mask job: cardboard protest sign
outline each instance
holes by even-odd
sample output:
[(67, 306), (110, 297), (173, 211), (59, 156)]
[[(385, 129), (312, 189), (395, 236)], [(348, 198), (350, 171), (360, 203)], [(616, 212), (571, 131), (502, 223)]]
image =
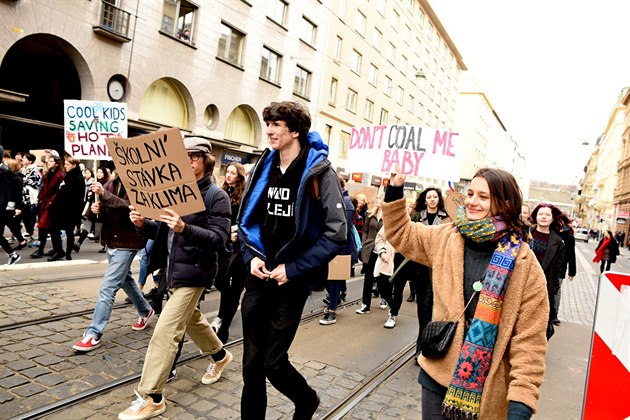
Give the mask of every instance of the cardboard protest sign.
[(110, 137), (105, 140), (115, 163), (117, 172), (127, 190), (131, 204), (144, 216), (159, 220), (159, 216), (165, 213), (161, 209), (168, 208), (182, 216), (198, 212), (205, 209), (203, 198), (196, 182), (179, 129), (167, 129), (131, 138), (122, 138)]
[(393, 172), (396, 164), (400, 164), (401, 170), (404, 174), (409, 175), (455, 181), (460, 179), (463, 150), (462, 140), (457, 132), (448, 131), (410, 125), (379, 125), (377, 126), (353, 127), (348, 152), (348, 158), (345, 169), (350, 172)]
[(78, 159), (103, 160), (109, 160), (110, 157), (105, 139), (109, 137), (127, 138), (127, 105), (123, 103), (104, 102), (96, 101), (64, 100), (64, 114), (65, 152)]

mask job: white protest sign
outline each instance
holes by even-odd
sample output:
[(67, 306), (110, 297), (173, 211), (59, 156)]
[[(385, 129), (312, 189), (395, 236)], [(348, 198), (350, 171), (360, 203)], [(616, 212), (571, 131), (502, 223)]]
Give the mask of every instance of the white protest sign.
[(433, 178), (451, 181), (459, 181), (463, 154), (463, 144), (458, 132), (430, 128), (410, 125), (379, 125), (377, 126), (353, 127), (348, 152), (348, 157), (345, 169), (350, 172), (356, 172), (389, 173), (394, 171), (396, 163), (400, 164), (402, 173), (415, 176)]
[(127, 103), (119, 103), (95, 101), (64, 100), (64, 115), (65, 151), (72, 156), (78, 159), (101, 160), (109, 160), (110, 158), (105, 138), (112, 137), (127, 138)]

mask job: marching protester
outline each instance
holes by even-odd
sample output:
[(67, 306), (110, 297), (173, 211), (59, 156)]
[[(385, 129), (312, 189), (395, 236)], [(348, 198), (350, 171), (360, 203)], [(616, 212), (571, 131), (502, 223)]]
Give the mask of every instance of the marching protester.
[(564, 261), (559, 280), (559, 286), (554, 298), (555, 309), (556, 318), (551, 320), (554, 325), (560, 325), (561, 321), (557, 318), (560, 306), (561, 296), (561, 291), (563, 283), (568, 271), (568, 277), (569, 281), (573, 281), (576, 274), (576, 265), (575, 242), (574, 231), (572, 227), (572, 221), (568, 215), (564, 212), (559, 216), (560, 228), (559, 235), (563, 241), (565, 246)]
[(266, 380), (295, 404), (294, 419), (311, 419), (319, 404), (319, 397), (289, 361), (288, 352), (298, 328), (304, 306), (311, 289), (323, 286), (327, 276), (329, 261), (342, 250), (346, 242), (347, 227), (342, 195), (338, 178), (327, 158), (328, 148), (317, 132), (308, 132), (312, 122), (308, 109), (299, 102), (273, 102), (262, 111), (271, 150), (265, 150), (253, 170), (243, 199), (239, 221), (239, 237), (244, 260), (250, 270), (241, 304), (244, 339), (243, 372), (243, 388), (241, 400), (241, 419), (265, 419), (267, 400)]
[[(60, 233), (53, 229), (53, 222), (50, 210), (56, 199), (59, 189), (64, 177), (63, 169), (61, 167), (62, 160), (56, 151), (52, 150), (49, 157), (46, 160), (48, 171), (43, 175), (42, 187), (38, 196), (38, 210), (39, 216), (37, 224), (38, 230), (39, 248), (31, 254), (31, 258), (41, 258), (45, 256), (51, 257), (62, 252), (59, 241), (54, 237)], [(53, 243), (53, 249), (45, 254), (44, 252), (49, 232)]]
[(96, 305), (93, 314), (92, 322), (85, 332), (82, 339), (74, 344), (73, 348), (80, 352), (88, 352), (100, 346), (102, 342), (102, 337), (110, 318), (116, 294), (121, 287), (129, 298), (138, 314), (138, 320), (131, 326), (134, 331), (144, 331), (155, 312), (140, 291), (130, 272), (132, 262), (137, 253), (145, 244), (146, 240), (138, 234), (133, 224), (129, 218), (129, 200), (126, 189), (119, 178), (115, 178), (103, 185), (95, 181), (90, 188), (95, 197), (98, 197), (91, 207), (88, 217), (92, 220), (98, 219), (103, 225), (100, 240), (102, 245), (106, 247), (108, 264), (106, 271), (102, 279)]
[[(0, 158), (0, 247), (7, 253), (8, 259), (7, 265), (12, 265), (18, 262), (21, 257), (12, 248), (7, 239), (3, 235), (5, 226), (9, 223), (10, 219), (14, 216), (16, 209), (16, 202), (22, 199), (22, 192), (19, 184), (16, 185), (16, 178), (13, 172), (4, 162), (5, 158)], [(4, 149), (0, 145), (0, 156), (4, 156)]]
[(619, 255), (619, 246), (613, 235), (611, 230), (605, 230), (602, 238), (599, 242), (595, 252), (595, 256), (593, 260), (594, 264), (600, 262), (600, 273), (611, 270), (611, 264), (616, 262), (617, 255)]
[(463, 313), (463, 322), (457, 322), (452, 342), (442, 355), (434, 358), (418, 357), (421, 368), (418, 380), (422, 387), (422, 414), (424, 419), (487, 418), (529, 419), (536, 410), (545, 368), (545, 354), (547, 349), (546, 330), (549, 308), (544, 274), (533, 253), (523, 239), (528, 229), (520, 219), (522, 195), (514, 177), (505, 170), (486, 168), (478, 170), (470, 183), (463, 206), (458, 209), (454, 223), (431, 226), (411, 222), (406, 214), (403, 186), (406, 177), (397, 169), (390, 179), (383, 206), (383, 216), (387, 239), (399, 252), (433, 269), (434, 321), (456, 321)]
[(222, 187), (230, 197), (231, 211), (231, 233), (230, 237), (233, 247), (232, 252), (224, 257), (219, 263), (222, 272), (218, 274), (215, 286), (221, 293), (219, 309), (217, 316), (210, 324), (221, 341), (227, 343), (229, 336), (229, 328), (237, 311), (247, 275), (247, 268), (243, 262), (237, 232), (237, 218), (246, 185), (246, 175), (244, 166), (236, 162), (231, 162), (226, 169), (225, 181)]
[(42, 185), (42, 175), (39, 170), (39, 168), (35, 165), (36, 157), (30, 153), (25, 153), (22, 158), (22, 171), (24, 175), (23, 183), (25, 202), (25, 210), (22, 215), (22, 220), (25, 230), (29, 237), (29, 243), (33, 243), (34, 229), (37, 218), (37, 207), (39, 191)]
[[(383, 193), (379, 193), (375, 198), (373, 207), (366, 213), (366, 217), (362, 233), (362, 249), (360, 254), (360, 258), (363, 264), (362, 272), (364, 273), (364, 277), (362, 293), (362, 303), (360, 308), (354, 312), (361, 315), (370, 313), (371, 307), (371, 300), (375, 284), (374, 269), (378, 256), (374, 246), (375, 239), (378, 232), (383, 227), (381, 204)], [(381, 298), (380, 307), (384, 309), (388, 306), (385, 299)]]
[(532, 212), (531, 217), (535, 224), (531, 231), (532, 238), (530, 246), (542, 268), (545, 274), (550, 307), (547, 334), (548, 340), (554, 334), (553, 321), (557, 319), (557, 312), (556, 308), (555, 297), (560, 288), (560, 278), (564, 276), (564, 271), (565, 245), (559, 234), (562, 224), (561, 219), (562, 211), (554, 205), (545, 203), (541, 203), (536, 206)]
[[(166, 401), (162, 394), (183, 337), (186, 332), (204, 354), (210, 355), (213, 361), (201, 379), (202, 384), (212, 384), (219, 380), (223, 371), (233, 358), (232, 354), (225, 349), (198, 306), (199, 301), (206, 288), (210, 288), (218, 270), (218, 253), (224, 249), (230, 233), (230, 200), (225, 192), (212, 183), (211, 178), (214, 168), (214, 161), (211, 157), (212, 146), (208, 140), (197, 137), (189, 137), (184, 139), (188, 157), (204, 201), (205, 210), (186, 216), (181, 216), (171, 209), (164, 209), (159, 222), (145, 218), (132, 207), (129, 218), (142, 234), (156, 239), (152, 253), (158, 252), (157, 247), (165, 247), (168, 261), (165, 276), (169, 297), (160, 314), (146, 354), (138, 391), (134, 391), (138, 397), (129, 408), (119, 414), (119, 420), (142, 420), (162, 414), (166, 409)], [(166, 237), (167, 245), (159, 240)]]

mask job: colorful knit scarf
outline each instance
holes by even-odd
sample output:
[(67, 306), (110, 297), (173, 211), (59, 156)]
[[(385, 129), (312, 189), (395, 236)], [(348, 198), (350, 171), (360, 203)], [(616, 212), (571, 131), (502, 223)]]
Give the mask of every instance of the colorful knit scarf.
[(490, 369), (505, 292), (515, 265), (515, 261), (523, 239), (517, 234), (510, 231), (508, 225), (499, 217), (491, 217), (476, 221), (467, 220), (464, 207), (458, 209), (455, 224), (462, 235), (476, 242), (498, 241), (485, 274), (474, 318), (466, 335), (455, 370), (444, 401), (442, 414), (449, 419), (477, 419), (479, 415), (483, 390)]

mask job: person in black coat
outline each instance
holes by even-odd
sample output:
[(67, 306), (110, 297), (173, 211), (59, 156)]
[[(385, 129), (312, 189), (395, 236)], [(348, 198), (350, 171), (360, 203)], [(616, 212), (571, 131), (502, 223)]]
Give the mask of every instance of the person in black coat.
[(15, 181), (18, 180), (10, 168), (5, 164), (2, 156), (5, 150), (0, 145), (0, 245), (8, 256), (8, 260), (7, 265), (12, 265), (20, 260), (20, 256), (13, 250), (11, 246), (2, 234), (5, 227), (14, 216), (16, 209), (16, 204), (21, 198), (21, 186)]
[(557, 319), (555, 297), (560, 287), (560, 279), (563, 274), (564, 266), (565, 245), (558, 233), (561, 227), (560, 217), (563, 212), (552, 204), (542, 203), (537, 205), (532, 213), (531, 218), (535, 222), (535, 226), (532, 230), (532, 239), (530, 246), (537, 258), (545, 274), (550, 307), (549, 314), (549, 320), (547, 332), (547, 339), (550, 339), (554, 332), (552, 320)]
[(562, 226), (560, 229), (559, 235), (563, 241), (565, 246), (564, 262), (561, 274), (559, 280), (559, 288), (554, 298), (555, 304), (556, 318), (551, 321), (555, 325), (560, 325), (560, 320), (556, 317), (559, 310), (561, 295), (561, 287), (568, 270), (568, 280), (572, 282), (576, 274), (576, 265), (575, 242), (574, 232), (572, 227), (570, 218), (564, 213), (561, 214), (560, 219)]
[(619, 253), (619, 246), (613, 235), (611, 229), (604, 232), (604, 235), (598, 244), (596, 251), (596, 256), (593, 262), (600, 262), (600, 273), (606, 271), (610, 271), (611, 265), (616, 262), (616, 258)]
[[(55, 232), (51, 236), (51, 241), (53, 241), (53, 249), (59, 250), (47, 259), (50, 261), (55, 261), (64, 258), (70, 261), (74, 243), (74, 231), (81, 218), (84, 206), (85, 190), (85, 182), (80, 168), (78, 159), (68, 156), (64, 162), (64, 168), (66, 173), (63, 181), (60, 185), (57, 197), (51, 207), (52, 228)], [(60, 234), (61, 229), (66, 232), (66, 252), (63, 251), (62, 242)]]

